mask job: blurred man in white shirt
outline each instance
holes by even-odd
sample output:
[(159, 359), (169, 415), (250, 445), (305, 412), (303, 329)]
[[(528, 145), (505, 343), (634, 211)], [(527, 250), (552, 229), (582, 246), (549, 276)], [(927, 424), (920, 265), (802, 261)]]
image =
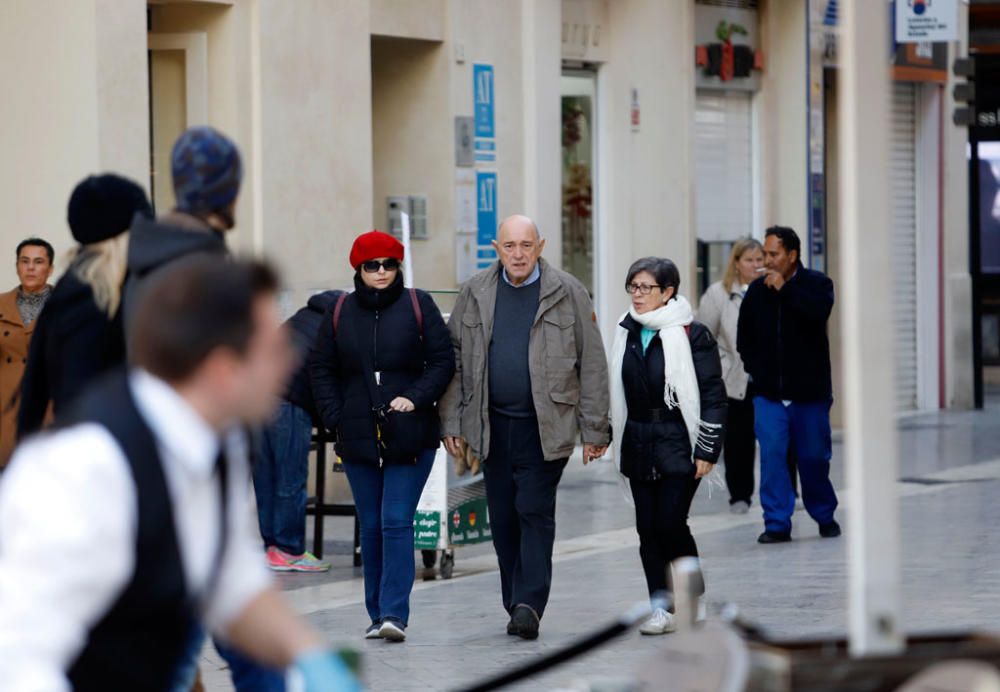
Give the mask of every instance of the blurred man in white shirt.
[(82, 396), (74, 413), (53, 431), (26, 443), (16, 454), (0, 486), (0, 676), (5, 690), (32, 692), (102, 689), (168, 690), (192, 632), (202, 624), (251, 657), (277, 669), (296, 667), (310, 690), (353, 690), (358, 686), (339, 659), (325, 651), (318, 635), (295, 617), (271, 582), (250, 510), (246, 445), (241, 427), (268, 419), (293, 367), (287, 334), (282, 330), (275, 295), (278, 280), (269, 266), (250, 262), (229, 262), (203, 255), (180, 261), (152, 280), (139, 297), (129, 334), (132, 368), (112, 376)]

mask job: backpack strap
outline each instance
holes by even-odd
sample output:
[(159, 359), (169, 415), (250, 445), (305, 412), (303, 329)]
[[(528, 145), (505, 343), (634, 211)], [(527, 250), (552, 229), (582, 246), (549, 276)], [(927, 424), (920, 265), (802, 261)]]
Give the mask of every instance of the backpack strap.
[[(421, 338), (423, 338), (423, 313), (416, 290), (411, 287), (408, 291), (417, 323)], [(336, 334), (339, 324), (340, 318), (344, 304), (349, 294), (343, 292), (338, 298), (334, 308), (333, 319), (333, 323), (334, 333)]]
[(409, 288), (408, 290), (421, 338), (423, 338), (423, 315), (416, 290), (413, 288)]
[(336, 334), (339, 324), (341, 314), (345, 301), (349, 294), (345, 292), (339, 296), (335, 305), (333, 316), (333, 324), (334, 334)]

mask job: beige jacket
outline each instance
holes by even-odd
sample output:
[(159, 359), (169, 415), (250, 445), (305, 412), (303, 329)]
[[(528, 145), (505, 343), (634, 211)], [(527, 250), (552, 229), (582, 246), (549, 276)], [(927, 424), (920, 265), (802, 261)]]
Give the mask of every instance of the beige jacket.
[[(540, 260), (541, 276), (539, 306), (529, 339), (529, 367), (533, 397), (545, 460), (565, 459), (571, 455), (579, 437), (586, 444), (607, 445), (610, 441), (608, 370), (604, 347), (591, 300), (586, 290), (578, 280)], [(474, 276), (464, 284), (448, 323), (456, 355), (456, 375), (439, 405), (443, 435), (464, 438), (477, 458), (486, 459), (490, 442), (488, 375), (488, 352), (494, 326), (494, 314), (500, 270), (498, 264)]]
[(728, 397), (732, 399), (743, 400), (747, 396), (748, 377), (737, 349), (737, 328), (741, 304), (743, 299), (739, 287), (735, 285), (729, 290), (723, 287), (721, 281), (712, 284), (701, 299), (697, 316), (697, 320), (707, 326), (718, 342), (724, 380)]

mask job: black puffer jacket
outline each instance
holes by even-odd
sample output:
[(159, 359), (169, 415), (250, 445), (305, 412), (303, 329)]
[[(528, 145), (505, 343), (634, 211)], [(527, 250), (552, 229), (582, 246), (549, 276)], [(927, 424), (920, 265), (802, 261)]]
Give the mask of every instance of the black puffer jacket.
[(310, 383), (308, 359), (315, 343), (325, 316), (330, 313), (342, 292), (332, 290), (322, 292), (311, 296), (306, 306), (300, 309), (286, 321), (296, 353), (301, 359), (301, 364), (292, 377), (284, 398), (291, 403), (307, 411), (316, 424), (322, 424), (312, 395)]
[[(620, 323), (629, 333), (621, 373), (628, 412), (621, 447), (621, 473), (632, 480), (655, 480), (666, 475), (694, 475), (690, 437), (679, 408), (668, 409), (664, 400), (665, 378), (664, 352), (659, 337), (655, 335), (644, 355), (641, 340), (642, 326), (629, 315)], [(702, 323), (692, 322), (689, 332), (692, 356), (701, 394), (701, 420), (705, 423), (725, 426), (728, 404), (717, 344), (709, 330)], [(724, 428), (703, 430), (694, 458), (715, 463), (720, 455), (724, 436)]]
[(428, 293), (417, 291), (423, 322), (422, 336), (412, 301), (405, 293), (401, 273), (392, 287), (379, 291), (369, 288), (356, 275), (355, 290), (344, 302), (335, 335), (333, 325), (333, 308), (324, 317), (310, 361), (310, 376), (314, 398), (322, 423), (336, 434), (336, 452), (348, 463), (379, 464), (375, 423), (369, 389), (364, 378), (365, 363), (374, 363), (374, 370), (381, 373), (380, 399), (375, 406), (386, 406), (399, 395), (413, 401), (425, 431), (420, 444), (426, 449), (436, 449), (440, 443), (440, 429), (436, 404), (448, 386), (455, 371), (454, 354), (449, 333), (438, 308)]
[(96, 305), (92, 287), (79, 279), (72, 265), (56, 285), (50, 298), (37, 320), (29, 352), (28, 361), (21, 385), (22, 391), (18, 419), (18, 440), (42, 428), (50, 403), (55, 414), (61, 414), (88, 385), (106, 371), (123, 364), (125, 360), (125, 340), (120, 309), (112, 319)]

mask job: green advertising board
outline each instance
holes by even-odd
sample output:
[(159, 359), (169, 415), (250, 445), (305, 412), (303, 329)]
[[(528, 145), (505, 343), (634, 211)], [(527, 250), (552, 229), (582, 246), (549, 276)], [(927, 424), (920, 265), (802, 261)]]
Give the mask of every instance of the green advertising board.
[(452, 512), (449, 521), (450, 544), (455, 545), (464, 545), (480, 543), (491, 539), (486, 498), (475, 498), (467, 501), (457, 506)]
[(439, 545), (441, 534), (441, 513), (437, 511), (424, 511), (418, 510), (415, 515), (414, 528), (415, 548), (419, 550), (437, 550), (441, 546)]

